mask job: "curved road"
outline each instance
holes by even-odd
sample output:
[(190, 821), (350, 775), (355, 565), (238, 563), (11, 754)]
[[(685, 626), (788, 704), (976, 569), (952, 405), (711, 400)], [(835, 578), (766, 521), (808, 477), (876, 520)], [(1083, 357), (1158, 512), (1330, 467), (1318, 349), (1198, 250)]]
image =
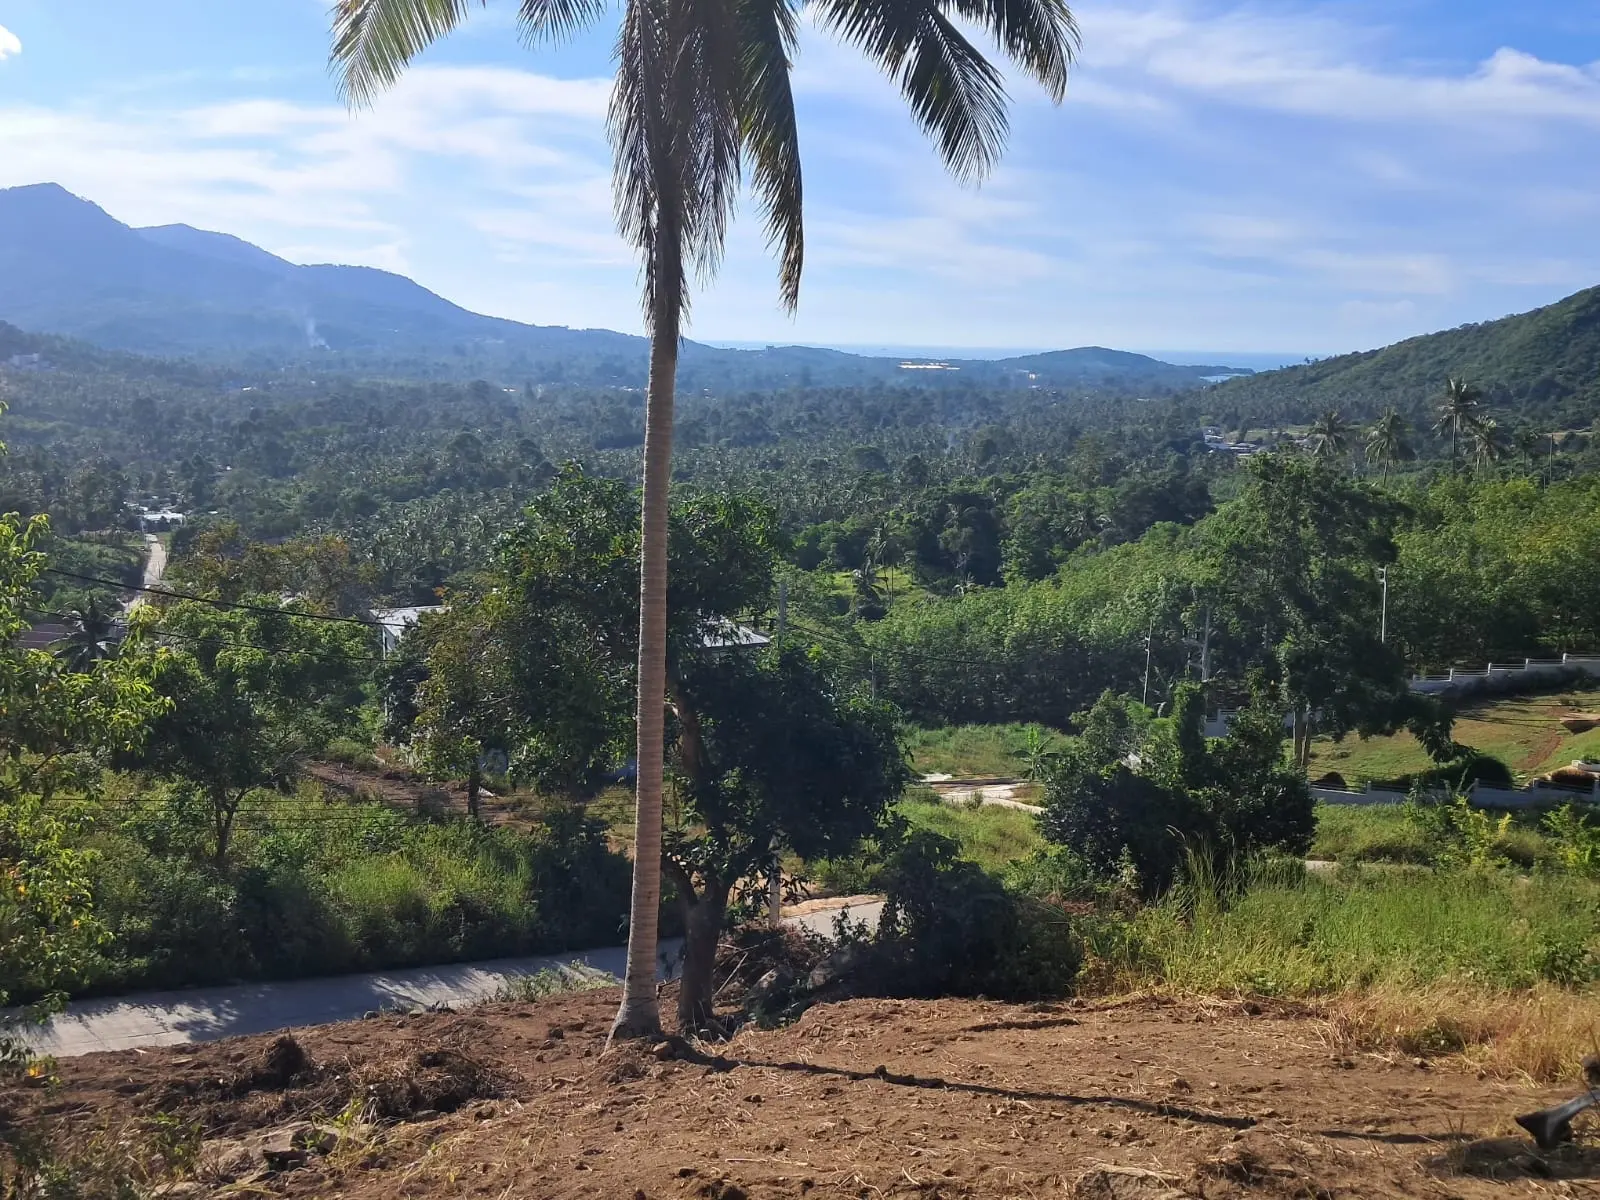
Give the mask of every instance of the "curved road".
[[(215, 1040), (220, 1038), (357, 1019), (369, 1012), (443, 1005), (458, 1007), (491, 1000), (506, 985), (548, 969), (581, 976), (622, 976), (625, 964), (625, 947), (335, 977), (159, 992), (73, 1002), (44, 1025), (22, 1028), (22, 1038), (36, 1054), (64, 1058), (95, 1052)], [(787, 923), (826, 937), (832, 935), (836, 913), (846, 912), (850, 920), (875, 924), (883, 905), (853, 898), (847, 907), (817, 908), (786, 918)], [(663, 942), (662, 975), (672, 977), (680, 942)]]

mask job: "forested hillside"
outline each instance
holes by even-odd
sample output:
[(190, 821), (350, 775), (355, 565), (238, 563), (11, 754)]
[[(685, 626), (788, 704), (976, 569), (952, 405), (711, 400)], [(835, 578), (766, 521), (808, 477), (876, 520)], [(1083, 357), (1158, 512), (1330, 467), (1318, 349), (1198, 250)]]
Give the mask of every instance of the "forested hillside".
[(1230, 382), (1217, 389), (1215, 404), (1250, 415), (1257, 421), (1309, 419), (1311, 415), (1333, 407), (1356, 416), (1373, 416), (1390, 404), (1418, 418), (1438, 400), (1447, 377), (1465, 378), (1485, 390), (1489, 402), (1518, 417), (1554, 428), (1587, 428), (1600, 410), (1600, 288), (1592, 288), (1531, 312), (1417, 337), (1375, 351), (1344, 355)]

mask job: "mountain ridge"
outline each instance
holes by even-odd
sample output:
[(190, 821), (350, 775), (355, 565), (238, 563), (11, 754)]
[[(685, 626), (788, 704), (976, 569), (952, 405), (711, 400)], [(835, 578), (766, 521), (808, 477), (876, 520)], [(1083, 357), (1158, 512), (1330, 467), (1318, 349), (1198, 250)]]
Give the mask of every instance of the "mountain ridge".
[[(611, 330), (532, 325), (472, 312), (404, 276), (374, 268), (327, 264), (298, 265), (232, 235), (178, 224), (133, 228), (55, 183), (0, 190), (0, 319), (23, 329), (71, 336), (111, 349), (168, 357), (305, 359), (308, 355), (354, 371), (407, 366), (409, 372), (518, 374), (537, 382), (643, 383), (647, 367), (647, 340)], [(1087, 347), (1013, 359), (924, 362), (797, 346), (735, 351), (686, 340), (680, 359), (684, 386), (775, 386), (972, 383), (1100, 389), (1188, 389), (1235, 368), (1167, 363), (1145, 355)]]

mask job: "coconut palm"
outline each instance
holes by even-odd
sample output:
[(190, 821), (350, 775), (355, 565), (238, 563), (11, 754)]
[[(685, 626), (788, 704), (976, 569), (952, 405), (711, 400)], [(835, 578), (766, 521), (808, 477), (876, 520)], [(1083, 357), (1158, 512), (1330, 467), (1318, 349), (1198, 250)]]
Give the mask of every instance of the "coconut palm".
[[(614, 193), (620, 230), (642, 255), (644, 320), (651, 340), (644, 451), (637, 738), (636, 855), (625, 994), (613, 1034), (639, 1037), (659, 1032), (655, 956), (659, 898), (666, 641), (667, 506), (677, 357), (691, 267), (714, 269), (744, 169), (779, 256), (779, 296), (791, 311), (798, 301), (803, 255), (801, 166), (790, 75), (797, 40), (800, 0), (624, 0), (616, 52), (617, 68), (608, 121), (614, 160)], [(862, 51), (893, 78), (950, 170), (962, 180), (977, 180), (995, 163), (1006, 136), (1007, 102), (1001, 74), (965, 36), (956, 22), (985, 30), (1012, 61), (1060, 101), (1077, 44), (1077, 29), (1065, 0), (810, 0), (818, 24)], [(336, 0), (333, 58), (346, 97), (362, 104), (395, 80), (418, 53), (462, 23), (472, 7), (471, 0)], [(608, 10), (600, 0), (519, 0), (518, 29), (529, 43), (561, 39), (599, 20)]]
[(55, 648), (56, 653), (66, 662), (71, 670), (79, 672), (87, 671), (94, 663), (113, 657), (117, 649), (117, 621), (115, 615), (101, 606), (97, 599), (91, 598), (83, 605), (66, 613), (70, 632)]
[(1548, 443), (1547, 436), (1531, 428), (1523, 428), (1514, 433), (1513, 444), (1518, 456), (1525, 460), (1530, 472), (1538, 471), (1538, 456)]
[(1481, 418), (1473, 422), (1469, 431), (1471, 438), (1474, 462), (1477, 468), (1498, 463), (1508, 453), (1505, 432), (1494, 418)]
[(1452, 468), (1458, 464), (1458, 443), (1461, 435), (1470, 432), (1482, 403), (1482, 395), (1479, 389), (1462, 379), (1450, 377), (1447, 381), (1445, 397), (1437, 407), (1438, 419), (1433, 427), (1435, 432), (1441, 434), (1448, 433), (1450, 437), (1450, 456)]
[(1337, 458), (1347, 453), (1353, 427), (1336, 409), (1326, 411), (1320, 415), (1310, 427), (1307, 442), (1313, 456), (1319, 458)]
[(1386, 484), (1390, 470), (1395, 464), (1414, 459), (1416, 454), (1408, 439), (1409, 425), (1394, 407), (1388, 407), (1369, 431), (1366, 443), (1366, 449), (1369, 459), (1380, 462), (1383, 468), (1383, 479)]

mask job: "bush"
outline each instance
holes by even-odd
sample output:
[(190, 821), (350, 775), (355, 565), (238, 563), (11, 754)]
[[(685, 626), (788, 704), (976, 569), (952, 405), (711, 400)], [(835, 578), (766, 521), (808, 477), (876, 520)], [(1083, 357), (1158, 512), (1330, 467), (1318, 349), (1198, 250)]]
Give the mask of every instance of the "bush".
[(1187, 842), (1213, 839), (1216, 830), (1203, 811), (1186, 796), (1178, 794), (1119, 762), (1104, 771), (1073, 769), (1072, 764), (1056, 772), (1047, 784), (1045, 811), (1039, 823), (1049, 840), (1071, 848), (1094, 876), (1107, 881), (1121, 873), (1125, 859), (1132, 861), (1145, 894), (1154, 895), (1164, 891), (1177, 875)]
[(594, 947), (614, 943), (624, 934), (631, 873), (627, 859), (607, 847), (603, 826), (568, 808), (553, 808), (533, 830), (490, 829), (468, 820), (433, 821), (371, 803), (324, 802), (313, 790), (292, 798), (273, 793), (253, 794), (242, 812), (231, 861), (220, 869), (205, 851), (203, 835), (186, 836), (196, 817), (182, 791), (156, 791), (101, 810), (93, 888), (96, 908), (112, 936), (97, 962), (73, 985), (76, 991), (185, 986), (259, 978), (285, 978)]
[(957, 843), (934, 833), (912, 833), (885, 865), (886, 904), (866, 976), (882, 993), (899, 996), (979, 995), (1006, 1001), (1061, 996), (1070, 991), (1082, 955), (1066, 915), (1059, 908), (1010, 892), (998, 879), (960, 857)]

